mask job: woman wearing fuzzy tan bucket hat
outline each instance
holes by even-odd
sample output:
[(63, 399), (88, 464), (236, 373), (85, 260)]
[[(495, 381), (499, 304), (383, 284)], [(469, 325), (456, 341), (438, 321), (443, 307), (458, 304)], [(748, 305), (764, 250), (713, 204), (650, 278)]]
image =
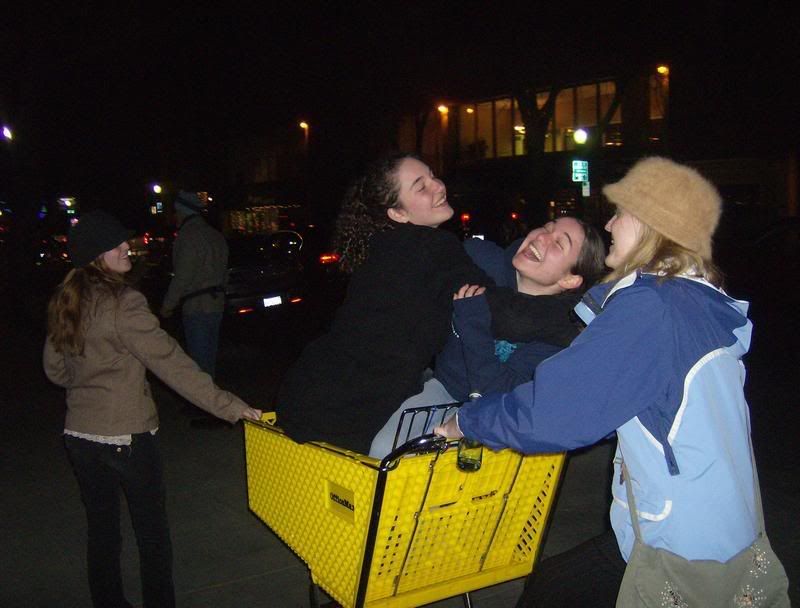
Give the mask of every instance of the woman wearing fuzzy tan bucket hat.
[(721, 200), (714, 186), (693, 169), (662, 157), (639, 160), (619, 182), (605, 186), (603, 192), (617, 210), (605, 226), (613, 241), (605, 263), (613, 270), (602, 283), (589, 291), (575, 311), (588, 325), (569, 348), (539, 365), (534, 380), (505, 395), (490, 395), (462, 406), (457, 415), (435, 431), (447, 437), (474, 439), (494, 449), (508, 447), (527, 454), (563, 451), (589, 446), (616, 431), (618, 441), (612, 486), (611, 531), (537, 566), (517, 606), (742, 606), (747, 605), (788, 606), (788, 582), (781, 564), (771, 549), (764, 530), (757, 473), (751, 447), (742, 358), (749, 348), (752, 325), (746, 316), (748, 303), (732, 299), (723, 291), (712, 258), (712, 238), (721, 213)]
[(95, 607), (129, 606), (122, 588), (119, 490), (125, 494), (139, 550), (143, 606), (165, 608), (175, 604), (172, 574), (172, 553), (160, 454), (156, 432), (160, 423), (144, 371), (149, 370), (191, 402), (232, 423), (242, 418), (259, 419), (262, 413), (217, 386), (159, 325), (158, 319), (151, 312), (143, 295), (126, 284), (123, 277), (131, 270), (128, 240), (130, 233), (114, 216), (99, 210), (85, 214), (70, 231), (67, 246), (74, 266), (49, 300), (48, 333), (42, 357), (47, 378), (66, 389), (65, 447), (75, 474), (86, 511), (88, 528), (87, 567), (92, 602)]

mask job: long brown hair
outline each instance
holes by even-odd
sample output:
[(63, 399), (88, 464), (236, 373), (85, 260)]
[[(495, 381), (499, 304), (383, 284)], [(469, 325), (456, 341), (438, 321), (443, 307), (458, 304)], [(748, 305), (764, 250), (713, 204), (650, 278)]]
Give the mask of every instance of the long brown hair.
[(47, 317), (47, 328), (48, 336), (57, 352), (78, 355), (83, 353), (85, 336), (85, 324), (90, 312), (88, 308), (93, 301), (92, 293), (95, 289), (98, 293), (95, 302), (106, 296), (116, 298), (127, 285), (123, 275), (109, 271), (100, 257), (84, 267), (72, 269), (56, 289), (48, 304)]

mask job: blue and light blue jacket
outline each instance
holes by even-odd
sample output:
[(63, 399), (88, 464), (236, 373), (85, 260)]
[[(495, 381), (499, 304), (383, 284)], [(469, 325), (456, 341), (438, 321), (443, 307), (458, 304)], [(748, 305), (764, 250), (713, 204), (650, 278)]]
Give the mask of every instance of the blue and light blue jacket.
[[(482, 295), (454, 301), (454, 309), (452, 321), (453, 332), (442, 350), (436, 357), (434, 375), (456, 401), (468, 401), (470, 394), (507, 391), (531, 379), (538, 364), (562, 349), (538, 340), (527, 342), (510, 342), (495, 339), (492, 334), (492, 317), (487, 298)], [(479, 239), (469, 239), (464, 242), (465, 249), (474, 262), (492, 278), (498, 287), (508, 287), (517, 291), (516, 271), (512, 264), (512, 259), (520, 246), (522, 239), (517, 240), (504, 249), (492, 242)], [(561, 312), (564, 318), (568, 317), (571, 305), (567, 299)], [(552, 296), (538, 296), (543, 299)]]
[(655, 275), (634, 273), (613, 284), (601, 284), (587, 293), (598, 304), (594, 315), (586, 305), (575, 309), (590, 324), (570, 346), (538, 366), (534, 379), (505, 394), (492, 394), (462, 407), (457, 418), (463, 434), (495, 449), (507, 447), (526, 453), (560, 452), (591, 445), (617, 430), (618, 444), (612, 488), (611, 522), (625, 560), (629, 556), (635, 539), (619, 464), (623, 455), (631, 478), (644, 542), (688, 558), (725, 561), (753, 542), (758, 532), (748, 407), (744, 397), (745, 370), (741, 358), (749, 348), (752, 325), (746, 316), (748, 304), (731, 298), (704, 281), (687, 278), (661, 279)]

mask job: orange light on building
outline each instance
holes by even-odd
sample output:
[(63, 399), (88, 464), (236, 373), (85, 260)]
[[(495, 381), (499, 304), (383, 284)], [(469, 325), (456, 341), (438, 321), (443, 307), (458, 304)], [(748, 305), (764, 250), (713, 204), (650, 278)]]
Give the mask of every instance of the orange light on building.
[(656, 71), (660, 74), (664, 76), (668, 76), (670, 71), (668, 66), (664, 65), (661, 65), (657, 66)]
[(338, 263), (340, 258), (340, 254), (333, 252), (335, 253), (326, 253), (320, 254), (319, 259), (319, 264), (326, 265)]
[(301, 297), (294, 297), (290, 299), (289, 302), (293, 304), (299, 303), (303, 301), (303, 298)]
[(236, 313), (241, 315), (243, 314), (247, 314), (251, 313), (255, 311), (255, 308), (251, 307), (242, 307), (244, 308), (239, 308), (236, 312)]
[(447, 114), (449, 113), (449, 109), (446, 105), (442, 104), (438, 106), (437, 109), (441, 114)]

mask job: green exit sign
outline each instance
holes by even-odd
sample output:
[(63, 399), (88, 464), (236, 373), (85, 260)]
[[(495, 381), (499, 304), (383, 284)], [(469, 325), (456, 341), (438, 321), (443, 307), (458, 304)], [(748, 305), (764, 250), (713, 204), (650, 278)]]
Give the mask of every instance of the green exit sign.
[(588, 161), (578, 160), (572, 160), (572, 182), (589, 182), (589, 165)]

